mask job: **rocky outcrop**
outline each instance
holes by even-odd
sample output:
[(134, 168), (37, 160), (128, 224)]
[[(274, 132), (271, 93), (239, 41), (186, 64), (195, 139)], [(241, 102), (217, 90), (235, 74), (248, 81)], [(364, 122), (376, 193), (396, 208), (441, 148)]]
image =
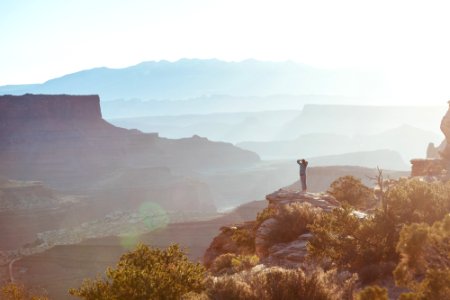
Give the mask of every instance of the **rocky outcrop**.
[[(273, 243), (270, 239), (270, 233), (279, 221), (275, 218), (270, 218), (262, 222), (257, 229), (255, 235), (255, 253), (261, 258), (265, 258), (267, 262), (282, 261), (292, 263), (301, 262), (306, 252), (306, 243), (310, 235), (301, 235), (296, 240), (286, 243), (273, 245)], [(339, 202), (332, 196), (326, 193), (308, 193), (291, 190), (281, 189), (265, 197), (268, 202), (268, 208), (272, 209), (276, 212), (282, 206), (294, 203), (306, 203), (325, 212), (330, 212), (337, 207), (339, 207)]]
[[(411, 172), (411, 177), (420, 176), (426, 176), (438, 178), (448, 180), (450, 165), (450, 106), (446, 113), (441, 121), (440, 128), (443, 133), (445, 137), (444, 141), (437, 147), (434, 146), (434, 143), (429, 143), (427, 148), (426, 155), (427, 159), (421, 159), (417, 158), (410, 161), (412, 165)], [(450, 105), (450, 101), (448, 101), (449, 107)]]
[(312, 236), (309, 232), (301, 235), (296, 239), (288, 243), (282, 243), (276, 244), (269, 248), (267, 258), (265, 260), (271, 264), (290, 266), (295, 266), (304, 262), (307, 254), (307, 245), (308, 241)]
[(320, 211), (330, 212), (339, 206), (339, 202), (332, 196), (326, 193), (308, 193), (285, 189), (281, 189), (265, 197), (268, 202), (268, 210), (272, 211), (272, 216), (264, 220), (257, 226), (257, 222), (234, 225), (222, 228), (220, 234), (214, 239), (204, 255), (204, 262), (207, 267), (211, 265), (215, 258), (226, 253), (243, 254), (243, 252), (233, 235), (236, 231), (243, 230), (251, 231), (254, 239), (254, 252), (260, 259), (262, 263), (273, 265), (280, 265), (294, 267), (303, 263), (307, 252), (307, 244), (312, 235), (308, 232), (301, 234), (293, 240), (283, 243), (274, 243), (272, 240), (272, 231), (277, 226), (280, 221), (275, 216), (281, 207), (295, 203), (310, 205), (311, 207)]
[(325, 193), (313, 193), (297, 191), (295, 190), (280, 189), (273, 193), (266, 196), (266, 199), (269, 203), (269, 207), (277, 208), (282, 205), (286, 205), (292, 203), (308, 203), (315, 207), (320, 208), (326, 211), (330, 211), (340, 205), (338, 201), (334, 197), (329, 194)]
[(411, 171), (411, 175), (412, 177), (421, 176), (428, 176), (430, 175), (435, 176), (439, 176), (446, 169), (446, 165), (444, 160), (440, 159), (412, 159), (411, 162), (412, 166)]
[(250, 249), (245, 245), (240, 245), (238, 241), (234, 237), (236, 233), (245, 231), (249, 233), (253, 231), (254, 229), (255, 222), (245, 222), (247, 223), (233, 225), (229, 226), (224, 226), (220, 228), (221, 233), (215, 237), (206, 251), (203, 257), (203, 263), (208, 269), (215, 259), (221, 255), (226, 253), (239, 254), (250, 254), (252, 249)]
[[(446, 160), (450, 160), (450, 145), (448, 141), (450, 141), (450, 106), (448, 110), (447, 112), (443, 118), (440, 125), (440, 128), (443, 133), (445, 137), (446, 143), (444, 149), (440, 152), (440, 156), (444, 159)], [(450, 100), (448, 103), (450, 104)]]
[[(437, 147), (435, 147), (434, 143), (430, 142), (428, 145), (426, 152), (426, 158), (429, 159), (436, 159), (440, 158), (439, 152), (439, 148)], [(441, 150), (443, 150), (442, 148)]]

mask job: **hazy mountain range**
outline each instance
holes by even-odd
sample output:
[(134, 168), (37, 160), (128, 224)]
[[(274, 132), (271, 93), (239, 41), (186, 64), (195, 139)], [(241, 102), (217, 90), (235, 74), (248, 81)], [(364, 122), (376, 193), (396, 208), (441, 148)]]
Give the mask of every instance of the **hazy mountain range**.
[[(202, 114), (173, 116), (151, 116), (135, 118), (127, 118), (109, 119), (112, 123), (118, 126), (131, 129), (136, 128), (145, 132), (158, 132), (162, 136), (173, 138), (189, 137), (195, 134), (214, 140), (231, 142), (242, 148), (256, 152), (262, 159), (295, 159), (300, 156), (314, 159), (314, 165), (357, 165), (369, 167), (381, 166), (392, 169), (409, 169), (409, 159), (425, 157), (426, 148), (429, 142), (440, 144), (444, 137), (439, 130), (439, 123), (446, 107), (411, 107), (323, 105), (306, 105), (302, 110)], [(355, 152), (363, 152), (358, 156)]]
[[(440, 121), (445, 112), (446, 106), (408, 106), (402, 107), (380, 106), (319, 105), (306, 104), (302, 110), (265, 111), (253, 112), (219, 113), (203, 114), (167, 115), (120, 118), (108, 118), (109, 121), (118, 126), (130, 129), (136, 128), (145, 132), (157, 132), (162, 136), (172, 138), (190, 137), (195, 134), (207, 137), (213, 140), (220, 140), (234, 143), (248, 141), (261, 141), (292, 140), (297, 138), (301, 135), (323, 133), (351, 136), (360, 135), (370, 135), (377, 134), (406, 125), (428, 132), (430, 141), (436, 142), (436, 136), (442, 137), (439, 129)], [(414, 139), (411, 135), (408, 139)]]
[(0, 88), (0, 94), (18, 94), (31, 93), (54, 94), (99, 94), (103, 102), (116, 99), (177, 100), (201, 97), (207, 95), (259, 96), (278, 95), (335, 95), (353, 97), (381, 95), (387, 86), (381, 75), (374, 73), (344, 69), (329, 70), (316, 68), (290, 61), (282, 62), (265, 62), (253, 60), (247, 60), (239, 62), (227, 62), (214, 59), (207, 60), (193, 59), (182, 59), (176, 62), (160, 61), (151, 61), (121, 69), (97, 68), (82, 71), (49, 80), (41, 84), (4, 86)]
[[(425, 157), (426, 147), (429, 142), (440, 142), (440, 136), (434, 133), (416, 128), (408, 125), (399, 127), (376, 134), (359, 135), (351, 136), (343, 134), (325, 133), (315, 133), (300, 135), (296, 139), (267, 142), (245, 142), (236, 144), (241, 148), (253, 151), (257, 153), (264, 159), (284, 159), (289, 158), (294, 159), (298, 157), (309, 157), (326, 156), (356, 152), (362, 152), (386, 149), (396, 151), (401, 154), (405, 161), (415, 157)], [(354, 159), (354, 165), (361, 165), (361, 160), (357, 163)], [(363, 166), (373, 167), (373, 165), (362, 164)], [(379, 165), (383, 165), (381, 160)], [(349, 158), (349, 162), (353, 161)]]

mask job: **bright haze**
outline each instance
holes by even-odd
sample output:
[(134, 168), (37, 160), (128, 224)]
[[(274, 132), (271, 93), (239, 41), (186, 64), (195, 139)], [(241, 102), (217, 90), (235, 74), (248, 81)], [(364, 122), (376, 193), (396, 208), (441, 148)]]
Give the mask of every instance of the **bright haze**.
[(447, 71), (450, 66), (450, 43), (447, 37), (450, 20), (447, 15), (449, 4), (444, 1), (318, 1), (235, 1), (197, 0), (191, 1), (173, 0), (161, 1), (139, 0), (129, 1), (107, 0), (91, 1), (83, 0), (53, 1), (49, 0), (29, 1), (3, 0), (0, 4), (0, 85), (39, 83), (70, 73), (98, 67), (123, 68), (145, 61), (176, 61), (183, 58), (216, 59), (227, 61), (240, 61), (248, 59), (267, 61), (292, 61), (324, 69), (347, 69), (362, 70), (383, 74), (389, 84), (385, 92), (374, 101), (384, 104), (411, 105), (440, 104), (450, 96), (450, 75)]

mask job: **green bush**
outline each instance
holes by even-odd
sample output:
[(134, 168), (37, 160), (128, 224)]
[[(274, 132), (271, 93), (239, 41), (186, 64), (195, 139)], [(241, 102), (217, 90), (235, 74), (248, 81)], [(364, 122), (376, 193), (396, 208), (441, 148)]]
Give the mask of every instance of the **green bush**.
[(371, 207), (374, 203), (375, 199), (373, 190), (363, 184), (360, 179), (356, 178), (352, 176), (345, 176), (339, 178), (332, 183), (328, 192), (336, 198), (339, 202), (360, 208), (366, 208)]
[(173, 245), (163, 250), (153, 248), (140, 244), (136, 249), (121, 256), (116, 268), (109, 268), (106, 272), (106, 280), (99, 278), (95, 280), (85, 280), (79, 289), (70, 289), (69, 294), (85, 299), (127, 299), (131, 300), (136, 299), (178, 299), (184, 294), (191, 292), (199, 293), (204, 290), (205, 269), (200, 264), (190, 262), (186, 256), (180, 249), (178, 245)]

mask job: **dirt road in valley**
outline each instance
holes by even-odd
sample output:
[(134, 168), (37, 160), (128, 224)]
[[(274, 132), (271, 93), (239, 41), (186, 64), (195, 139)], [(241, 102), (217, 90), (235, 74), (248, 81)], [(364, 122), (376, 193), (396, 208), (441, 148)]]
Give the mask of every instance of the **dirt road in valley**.
[(18, 257), (16, 258), (15, 258), (9, 262), (8, 266), (8, 270), (9, 274), (10, 282), (13, 283), (15, 282), (15, 280), (13, 272), (14, 263), (22, 258)]

